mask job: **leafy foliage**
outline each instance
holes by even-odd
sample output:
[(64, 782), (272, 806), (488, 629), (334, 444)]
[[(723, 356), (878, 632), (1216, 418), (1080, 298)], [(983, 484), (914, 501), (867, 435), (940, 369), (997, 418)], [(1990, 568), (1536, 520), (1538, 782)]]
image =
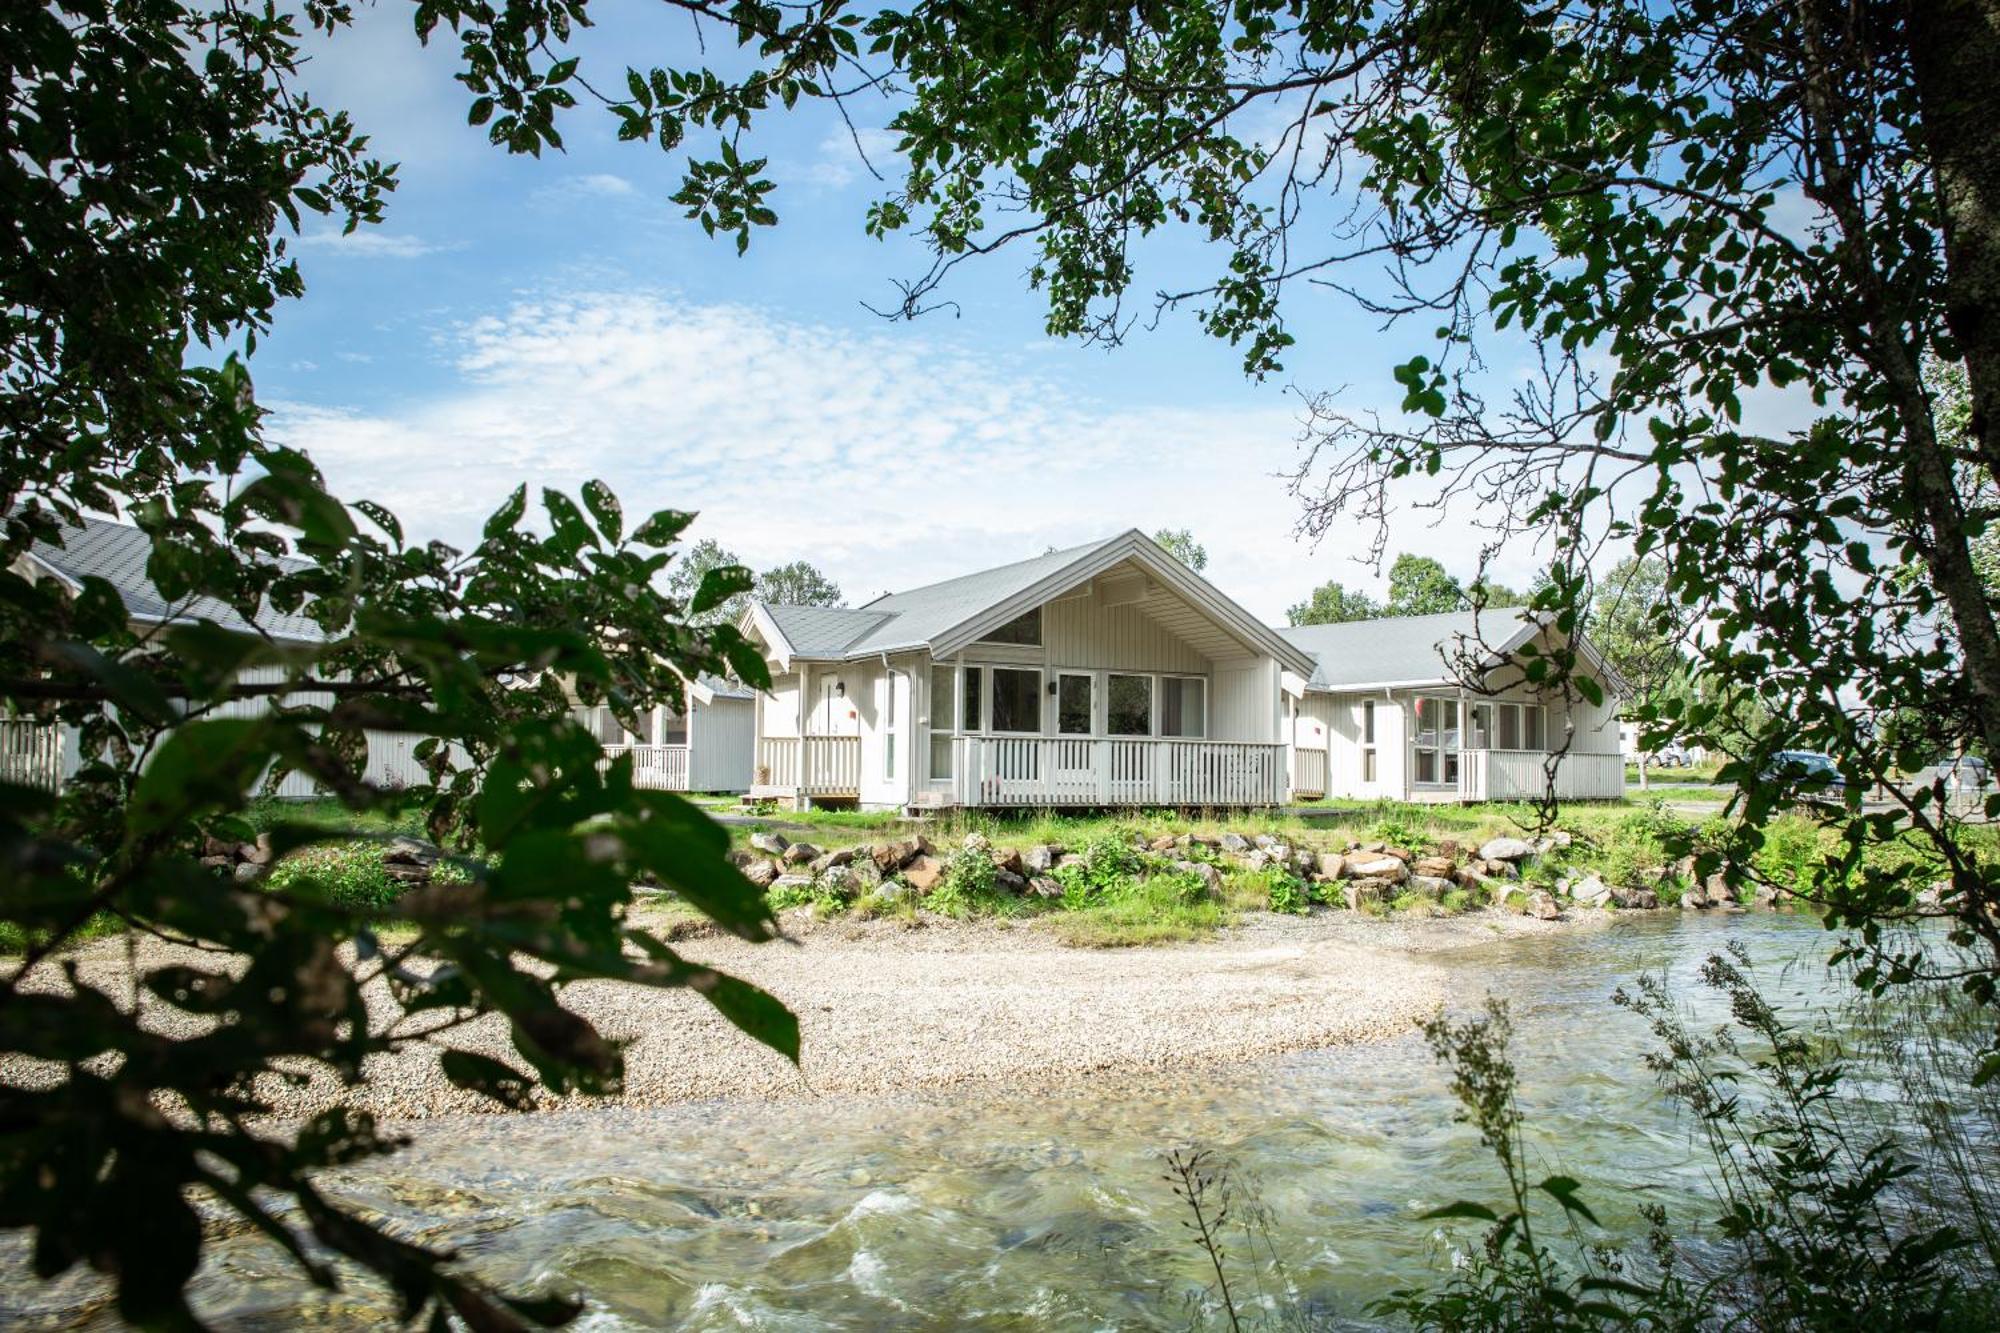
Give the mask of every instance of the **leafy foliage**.
[(1195, 539), (1191, 531), (1187, 529), (1161, 529), (1153, 534), (1153, 540), (1193, 571), (1199, 572), (1205, 569), (1208, 562), (1208, 555), (1204, 546)]
[(1362, 590), (1347, 590), (1340, 582), (1327, 582), (1316, 587), (1306, 601), (1292, 606), (1287, 611), (1288, 624), (1295, 626), (1342, 623), (1377, 618), (1383, 614), (1383, 608)]

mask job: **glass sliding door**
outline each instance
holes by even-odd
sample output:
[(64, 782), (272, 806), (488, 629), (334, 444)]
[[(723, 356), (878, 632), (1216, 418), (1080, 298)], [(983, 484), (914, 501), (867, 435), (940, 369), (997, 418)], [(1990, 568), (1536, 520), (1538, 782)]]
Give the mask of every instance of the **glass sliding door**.
[(1457, 785), (1459, 764), (1461, 712), (1458, 700), (1431, 696), (1420, 696), (1415, 700), (1416, 726), (1413, 747), (1415, 783), (1419, 785)]
[(1057, 712), (1057, 730), (1060, 735), (1090, 736), (1094, 729), (1094, 677), (1088, 673), (1061, 673), (1058, 677)]

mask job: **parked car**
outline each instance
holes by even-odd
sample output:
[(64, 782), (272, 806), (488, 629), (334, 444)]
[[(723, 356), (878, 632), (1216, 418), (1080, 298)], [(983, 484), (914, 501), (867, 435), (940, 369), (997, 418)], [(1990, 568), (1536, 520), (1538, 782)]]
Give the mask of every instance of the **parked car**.
[[(1846, 784), (1835, 761), (1825, 753), (1797, 750), (1777, 751), (1759, 775), (1760, 781), (1794, 787), (1811, 785), (1811, 794), (1838, 797), (1845, 795)], [(1825, 774), (1824, 783), (1819, 780)]]

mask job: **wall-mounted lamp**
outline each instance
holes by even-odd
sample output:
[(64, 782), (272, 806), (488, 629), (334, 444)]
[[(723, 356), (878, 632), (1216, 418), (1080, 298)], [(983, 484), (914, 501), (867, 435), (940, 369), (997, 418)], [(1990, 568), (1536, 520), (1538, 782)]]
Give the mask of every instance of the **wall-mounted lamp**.
[(837, 697), (845, 698), (845, 686), (844, 681), (836, 681), (835, 686), (835, 692)]
[(1047, 693), (1053, 697), (1058, 693), (1058, 686), (1056, 682), (1050, 681), (1047, 686)]

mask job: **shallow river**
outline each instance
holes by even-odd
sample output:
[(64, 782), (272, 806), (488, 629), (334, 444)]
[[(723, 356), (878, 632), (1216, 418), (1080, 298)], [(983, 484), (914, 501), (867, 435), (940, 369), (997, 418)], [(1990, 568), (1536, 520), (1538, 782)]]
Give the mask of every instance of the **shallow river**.
[[(1471, 1132), (1458, 1124), (1438, 1069), (1417, 1039), (1295, 1056), (1197, 1077), (1101, 1083), (1054, 1095), (977, 1090), (925, 1099), (846, 1099), (429, 1122), (406, 1153), (343, 1174), (334, 1191), (392, 1221), (404, 1235), (458, 1247), (478, 1273), (503, 1286), (588, 1292), (587, 1328), (934, 1329), (1185, 1329), (1210, 1277), (1162, 1171), (1171, 1148), (1202, 1145), (1233, 1164), (1236, 1187), (1266, 1208), (1281, 1274), (1232, 1233), (1238, 1299), (1291, 1286), (1287, 1303), (1323, 1322), (1366, 1327), (1365, 1305), (1440, 1261), (1440, 1244), (1420, 1212), (1461, 1197), (1497, 1201), (1500, 1182)], [(1751, 946), (1771, 999), (1810, 1005), (1833, 994), (1819, 965), (1830, 938), (1810, 921), (1761, 915), (1627, 920), (1600, 931), (1507, 942), (1441, 957), (1460, 1003), (1476, 1003), (1488, 988), (1510, 1000), (1533, 1144), (1548, 1163), (1584, 1180), (1586, 1198), (1612, 1229), (1635, 1227), (1637, 1204), (1652, 1199), (1692, 1223), (1705, 1162), (1639, 1062), (1650, 1041), (1639, 1020), (1610, 1005), (1609, 992), (1642, 971), (1666, 972), (1680, 996), (1719, 1018), (1692, 974), (1728, 938)], [(302, 1284), (270, 1245), (243, 1235), (218, 1243), (197, 1284), (197, 1308), (223, 1328), (367, 1327), (390, 1322), (386, 1300), (362, 1282), (333, 1297)], [(0, 1321), (65, 1328), (109, 1326), (81, 1278), (39, 1291), (8, 1280)], [(4, 1266), (18, 1276), (19, 1245), (8, 1239)]]

